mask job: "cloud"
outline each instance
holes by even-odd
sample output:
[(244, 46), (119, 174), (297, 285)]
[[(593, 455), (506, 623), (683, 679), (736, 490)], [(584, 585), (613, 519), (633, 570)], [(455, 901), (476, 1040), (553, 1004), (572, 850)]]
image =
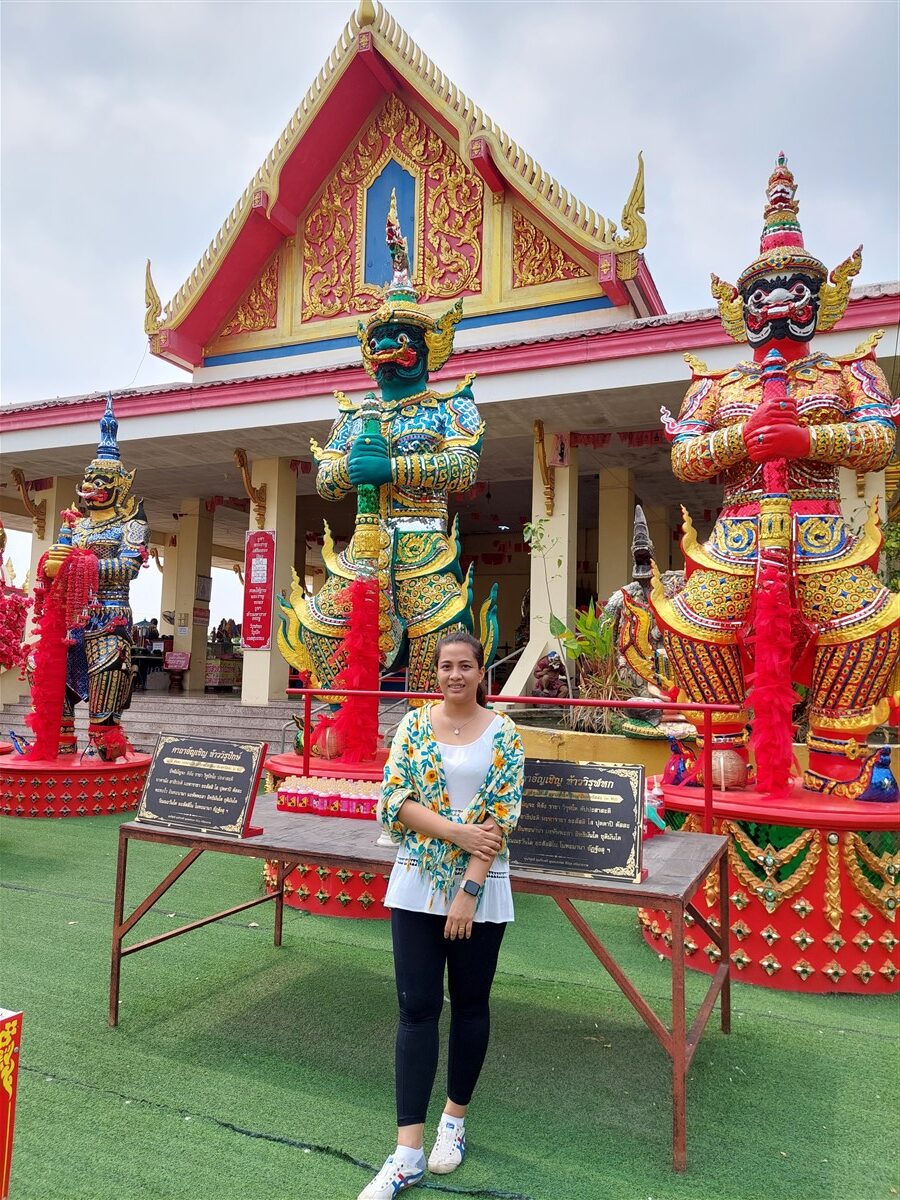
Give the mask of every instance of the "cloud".
[[(862, 280), (874, 281), (898, 275), (897, 6), (884, 4), (518, 3), (397, 3), (389, 11), (442, 70), (576, 197), (616, 221), (630, 189), (640, 148), (646, 159), (648, 260), (669, 310), (708, 306), (709, 270), (733, 278), (757, 250), (765, 180), (778, 151), (784, 148), (797, 175), (806, 243), (831, 267), (861, 240), (866, 246)], [(148, 255), (164, 301), (183, 282), (297, 106), (352, 13), (353, 3), (83, 3), (1, 5), (3, 120), (3, 397), (30, 400), (130, 383), (143, 352), (143, 266)], [(185, 377), (178, 369), (145, 358), (137, 383)]]

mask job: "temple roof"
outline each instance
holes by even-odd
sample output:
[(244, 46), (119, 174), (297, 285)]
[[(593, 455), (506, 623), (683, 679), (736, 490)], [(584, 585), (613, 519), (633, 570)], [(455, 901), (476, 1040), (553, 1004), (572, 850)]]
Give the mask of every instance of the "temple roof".
[(596, 280), (614, 306), (631, 303), (641, 315), (665, 311), (640, 253), (646, 243), (643, 161), (639, 157), (636, 177), (618, 223), (608, 220), (568, 192), (441, 72), (380, 3), (362, 0), (326, 62), (273, 147), (191, 273), (164, 308), (147, 268), (145, 328), (154, 354), (190, 368), (200, 364), (206, 347), (281, 244), (297, 233), (298, 223), (356, 136), (387, 96), (396, 95), (419, 105), (442, 130), (469, 169), (474, 169), (495, 199), (514, 194), (516, 203), (550, 228), (560, 244), (595, 263)]
[[(454, 362), (477, 356), (482, 358), (503, 350), (530, 347), (608, 342), (615, 344), (629, 338), (628, 354), (649, 354), (732, 344), (722, 327), (715, 307), (664, 314), (626, 321), (595, 330), (550, 334), (496, 341), (493, 345), (455, 351)], [(270, 381), (279, 383), (289, 395), (291, 382), (302, 377), (329, 376), (347, 367), (317, 365), (290, 373), (261, 373), (234, 380), (219, 378), (113, 389), (113, 395), (122, 415), (130, 415), (132, 401), (175, 398), (183, 394), (249, 392)], [(840, 329), (867, 329), (880, 322), (896, 321), (900, 280), (853, 287), (847, 312), (841, 323)], [(9, 404), (0, 413), (0, 432), (10, 432), (20, 427), (19, 415), (48, 410), (89, 408), (89, 418), (99, 417), (108, 393), (108, 388), (89, 393)], [(359, 374), (363, 384), (369, 382), (360, 369)], [(693, 339), (688, 336), (692, 330), (697, 332)]]

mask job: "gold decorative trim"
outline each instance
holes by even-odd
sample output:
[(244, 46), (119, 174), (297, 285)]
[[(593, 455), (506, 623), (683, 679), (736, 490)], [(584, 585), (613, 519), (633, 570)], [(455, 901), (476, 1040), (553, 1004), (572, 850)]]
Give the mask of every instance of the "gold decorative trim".
[(746, 341), (747, 337), (743, 319), (743, 300), (734, 285), (720, 279), (716, 274), (711, 273), (711, 293), (717, 303), (720, 319), (727, 334), (738, 343)]
[(554, 225), (560, 222), (568, 226), (571, 235), (592, 251), (611, 251), (626, 259), (622, 265), (627, 269), (633, 264), (624, 256), (644, 249), (647, 242), (643, 157), (639, 155), (636, 176), (621, 216), (622, 234), (614, 224), (570, 194), (439, 70), (380, 3), (363, 2), (347, 23), (329, 57), (272, 148), (192, 271), (165, 307), (161, 324), (173, 329), (186, 317), (203, 293), (256, 203), (265, 205), (268, 216), (278, 199), (281, 170), (358, 49), (358, 36), (362, 29), (401, 76), (425, 92), (425, 99), (438, 104), (458, 128), (462, 157), (475, 137), (488, 144), (494, 162)]
[(11, 477), (20, 495), (27, 514), (32, 518), (34, 536), (40, 540), (44, 539), (46, 530), (47, 503), (46, 498), (35, 504), (28, 491), (28, 484), (21, 469), (15, 468), (11, 472)]
[[(781, 903), (804, 889), (815, 873), (821, 853), (821, 836), (818, 830), (805, 830), (785, 848), (777, 850), (769, 844), (764, 849), (756, 845), (735, 821), (723, 821), (722, 831), (731, 835), (728, 842), (728, 858), (732, 872), (742, 885), (752, 892), (769, 913), (774, 912)], [(804, 850), (808, 851), (803, 861), (787, 880), (780, 881), (775, 878), (775, 873), (785, 866)], [(765, 877), (762, 881), (746, 864), (738, 851), (738, 846), (757, 865), (764, 871)]]
[(541, 285), (554, 282), (588, 278), (588, 272), (517, 208), (513, 208), (512, 233), (512, 285), (514, 289)]
[(538, 463), (544, 488), (545, 506), (546, 517), (552, 517), (554, 513), (555, 501), (555, 479), (547, 463), (544, 429), (543, 422), (539, 420), (534, 422), (533, 431)]
[(241, 586), (244, 587), (244, 578), (242, 566), (240, 563), (236, 562), (232, 564), (232, 569), (238, 579)]
[(161, 325), (162, 303), (152, 278), (150, 258), (146, 260), (145, 279), (145, 307), (144, 332), (148, 335), (154, 335)]
[(218, 335), (222, 338), (244, 333), (260, 331), (275, 328), (277, 324), (278, 297), (280, 264), (280, 254), (276, 252)]
[(707, 364), (689, 352), (685, 352), (682, 357), (695, 376), (707, 376), (711, 373)]
[(876, 346), (880, 342), (884, 335), (885, 329), (877, 329), (870, 334), (865, 340), (858, 345), (850, 355), (835, 355), (835, 360), (840, 363), (853, 363), (865, 358), (873, 354)]
[[(12, 1103), (12, 1082), (15, 1071), (15, 1037), (19, 1027), (19, 1023), (15, 1018), (5, 1021), (0, 1034), (0, 1084)], [(7, 1153), (4, 1161), (8, 1164), (8, 1146), (3, 1148)]]
[(833, 833), (828, 835), (826, 841), (827, 849), (826, 856), (825, 905), (824, 910), (826, 918), (831, 926), (836, 930), (840, 928), (842, 913), (840, 883), (838, 835)]
[(352, 570), (341, 563), (339, 553), (335, 547), (333, 535), (328, 522), (323, 520), (323, 531), (322, 558), (329, 574), (351, 581), (357, 577)]
[[(861, 565), (870, 561), (879, 553), (883, 540), (879, 510), (879, 497), (874, 497), (870, 505), (865, 524), (855, 543), (847, 553), (829, 562), (829, 569), (849, 568)], [(821, 563), (814, 562), (805, 564), (801, 562), (797, 566), (798, 575), (815, 574), (823, 570)], [(860, 635), (857, 626), (847, 640), (856, 641)]]
[(246, 451), (241, 448), (236, 448), (233, 453), (234, 461), (240, 472), (245, 492), (253, 506), (257, 529), (263, 529), (265, 525), (267, 501), (267, 487), (265, 483), (255, 488), (252, 483), (248, 459)]
[(859, 273), (862, 263), (862, 247), (860, 246), (846, 259), (831, 271), (828, 282), (823, 283), (820, 292), (819, 310), (816, 327), (817, 332), (827, 332), (838, 322), (845, 312), (849, 299), (852, 279)]
[[(852, 882), (860, 896), (876, 907), (885, 919), (894, 924), (900, 897), (900, 852), (878, 856), (869, 848), (856, 832), (845, 833), (843, 848), (845, 862)], [(873, 884), (862, 869), (863, 863), (870, 871), (881, 879), (884, 886), (880, 888)], [(871, 914), (861, 920), (859, 907), (853, 914), (864, 926)]]

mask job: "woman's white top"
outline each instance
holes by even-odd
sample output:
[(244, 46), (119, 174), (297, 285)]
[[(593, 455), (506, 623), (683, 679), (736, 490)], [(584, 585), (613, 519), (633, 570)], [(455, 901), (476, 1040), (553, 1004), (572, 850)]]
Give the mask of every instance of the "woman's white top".
[[(493, 738), (501, 719), (496, 717), (475, 742), (464, 745), (453, 745), (437, 742), (442, 760), (450, 805), (455, 814), (462, 813), (483, 785), (491, 764)], [(384, 906), (445, 916), (461, 883), (466, 867), (458, 865), (455, 872), (456, 878), (447, 895), (434, 888), (426, 873), (420, 869), (402, 846), (390, 874)], [(476, 923), (485, 922), (508, 923), (514, 920), (513, 905), (508, 863), (495, 860), (490, 869), (474, 917)]]

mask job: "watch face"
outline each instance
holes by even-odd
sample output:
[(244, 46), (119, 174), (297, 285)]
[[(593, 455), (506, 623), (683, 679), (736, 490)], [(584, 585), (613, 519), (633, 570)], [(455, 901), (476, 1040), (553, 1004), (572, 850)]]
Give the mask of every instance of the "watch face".
[(463, 889), (468, 895), (477, 896), (480, 892), (480, 888), (478, 884), (471, 880), (467, 880), (463, 885)]

